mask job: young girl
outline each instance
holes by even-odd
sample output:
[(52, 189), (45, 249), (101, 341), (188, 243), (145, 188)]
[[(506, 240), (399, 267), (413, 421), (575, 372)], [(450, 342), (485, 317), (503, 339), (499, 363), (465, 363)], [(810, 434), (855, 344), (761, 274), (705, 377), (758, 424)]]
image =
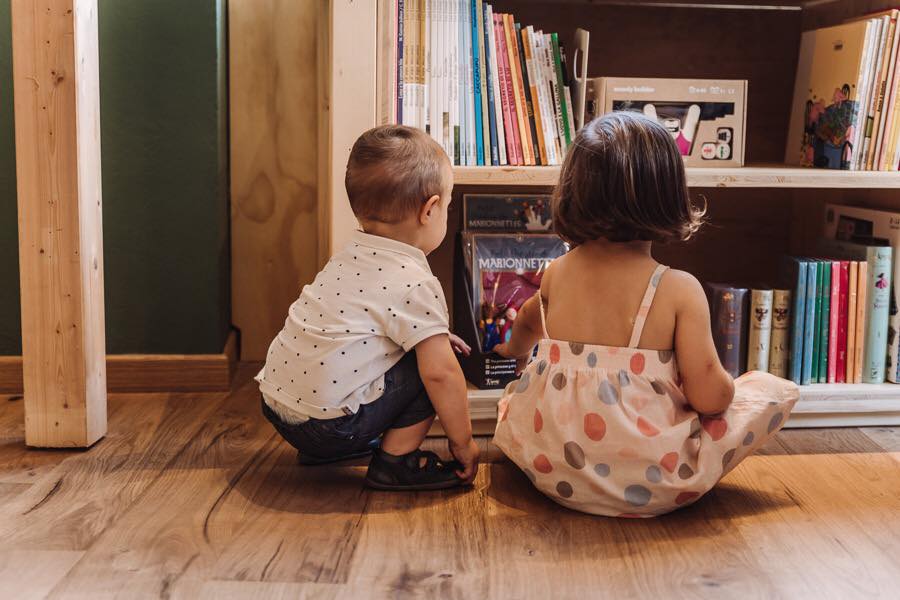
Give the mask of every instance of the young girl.
[(659, 515), (695, 501), (782, 427), (799, 395), (795, 384), (765, 373), (751, 372), (733, 381), (719, 362), (711, 335), (709, 307), (701, 284), (690, 274), (658, 264), (651, 256), (651, 242), (685, 241), (700, 228), (704, 213), (689, 201), (682, 158), (667, 129), (638, 113), (618, 112), (597, 119), (580, 131), (564, 162), (552, 206), (553, 228), (574, 248), (547, 269), (539, 292), (522, 306), (509, 342), (494, 348), (502, 356), (517, 358), (523, 366), (538, 343), (537, 357), (507, 389), (500, 404), (495, 442), (526, 474), (538, 489), (564, 506), (594, 514), (635, 517)]

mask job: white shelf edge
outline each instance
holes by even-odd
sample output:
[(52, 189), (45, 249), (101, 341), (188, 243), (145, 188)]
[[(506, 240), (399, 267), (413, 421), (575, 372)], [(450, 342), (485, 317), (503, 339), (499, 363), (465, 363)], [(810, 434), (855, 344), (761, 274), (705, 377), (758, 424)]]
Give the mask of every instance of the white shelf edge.
[[(713, 187), (762, 188), (791, 188), (900, 189), (900, 172), (864, 171), (847, 171), (777, 166), (748, 166), (744, 167), (687, 167), (688, 186), (707, 188)], [(528, 185), (533, 186), (552, 186), (556, 184), (560, 168), (556, 166), (532, 166), (474, 167), (454, 166), (455, 185), (500, 186)]]
[[(800, 387), (800, 399), (785, 426), (791, 428), (878, 426), (900, 426), (900, 385), (886, 383), (882, 384), (815, 384)], [(472, 421), (496, 421), (496, 404), (502, 394), (502, 390), (481, 390), (470, 388), (468, 394)]]

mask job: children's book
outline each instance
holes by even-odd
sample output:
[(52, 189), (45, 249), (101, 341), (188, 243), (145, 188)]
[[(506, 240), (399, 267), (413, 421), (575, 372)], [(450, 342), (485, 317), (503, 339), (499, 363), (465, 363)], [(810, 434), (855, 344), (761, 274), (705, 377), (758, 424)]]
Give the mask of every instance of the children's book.
[(825, 383), (827, 379), (827, 364), (829, 311), (828, 306), (830, 298), (830, 261), (818, 261), (816, 288), (816, 315), (815, 320), (816, 326), (814, 348), (814, 361), (811, 382), (816, 383)]
[(811, 259), (807, 264), (806, 310), (804, 325), (803, 358), (801, 380), (801, 385), (811, 384), (813, 377), (813, 368), (815, 364), (817, 377), (818, 358), (816, 344), (816, 333), (818, 329), (818, 324), (816, 320), (816, 307), (821, 305), (817, 294), (818, 284), (820, 280), (819, 269), (819, 263)]
[(539, 291), (542, 276), (550, 262), (567, 252), (567, 246), (558, 236), (551, 234), (488, 234), (467, 232), (463, 234), (463, 248), (472, 287), (472, 305), (477, 318), (482, 352), (490, 352), (495, 345), (508, 340), (518, 312), (524, 302)]
[(867, 71), (864, 59), (869, 22), (863, 21), (803, 32), (801, 42), (785, 156), (785, 163), (836, 169), (850, 169), (859, 147), (859, 130), (863, 123), (861, 117), (861, 90), (866, 84)]
[(858, 296), (857, 289), (858, 283), (859, 261), (850, 261), (849, 265), (848, 284), (848, 302), (847, 315), (848, 319), (847, 332), (845, 382), (850, 383), (854, 383), (855, 347), (856, 324), (857, 314), (857, 300)]
[(846, 378), (848, 327), (849, 281), (849, 261), (843, 260), (832, 264), (833, 274), (837, 267), (839, 286), (837, 299), (839, 307), (837, 323), (837, 334), (835, 338), (836, 345), (835, 352), (835, 383), (846, 383)]
[(712, 335), (719, 358), (724, 368), (733, 377), (737, 377), (746, 370), (747, 358), (747, 330), (750, 294), (746, 288), (737, 287), (730, 284), (708, 283), (706, 287), (711, 313)]
[(747, 371), (768, 371), (769, 358), (771, 345), (772, 325), (773, 290), (768, 289), (764, 290), (754, 289), (751, 293), (747, 364)]
[(773, 293), (772, 316), (772, 329), (768, 370), (771, 374), (784, 378), (788, 378), (788, 360), (790, 352), (790, 342), (789, 329), (792, 315), (791, 300), (791, 290), (777, 289)]
[(832, 275), (829, 290), (825, 290), (830, 293), (830, 299), (828, 319), (828, 324), (827, 383), (835, 383), (838, 360), (838, 339), (840, 316), (840, 261), (830, 261), (830, 267)]
[(541, 165), (547, 163), (541, 161), (540, 147), (537, 135), (537, 123), (535, 117), (535, 113), (536, 99), (532, 98), (530, 78), (528, 74), (522, 34), (522, 28), (520, 23), (514, 23), (514, 30), (515, 38), (518, 49), (517, 54), (523, 85), (523, 97), (526, 114), (526, 119), (529, 130), (529, 135), (531, 143), (531, 153), (534, 158), (534, 165)]
[(472, 100), (473, 114), (472, 120), (475, 143), (475, 157), (474, 164), (481, 166), (485, 165), (485, 143), (483, 121), (482, 88), (483, 45), (479, 32), (479, 25), (481, 21), (479, 8), (480, 2), (476, 0), (469, 0), (467, 24), (470, 28), (469, 34), (471, 59), (473, 102)]
[(853, 383), (862, 383), (862, 378), (863, 362), (865, 346), (866, 321), (869, 310), (868, 299), (868, 264), (865, 260), (858, 263), (857, 294), (857, 311), (855, 333), (854, 338), (855, 342), (854, 351), (854, 364)]
[(808, 261), (796, 258), (790, 258), (788, 263), (789, 273), (787, 282), (793, 286), (793, 308), (791, 316), (790, 369), (789, 375), (792, 381), (799, 385), (801, 381), (804, 351), (804, 335), (805, 329), (804, 322), (806, 314), (807, 290), (807, 273)]
[(484, 194), (464, 194), (463, 199), (463, 220), (465, 231), (549, 233), (552, 225), (549, 195), (506, 195)]
[[(496, 65), (496, 50), (494, 46), (494, 35), (492, 9), (489, 4), (483, 3), (483, 22), (482, 27), (485, 58), (485, 66), (488, 119), (488, 130), (490, 141), (490, 164), (496, 166), (505, 163), (505, 150), (503, 146), (504, 141), (502, 135), (502, 117), (497, 109), (500, 101)], [(501, 148), (504, 161), (501, 163)]]
[(890, 300), (891, 270), (892, 251), (890, 246), (876, 247), (867, 248), (868, 277), (867, 282), (868, 309), (866, 317), (865, 340), (862, 383), (884, 383), (887, 346), (888, 315)]

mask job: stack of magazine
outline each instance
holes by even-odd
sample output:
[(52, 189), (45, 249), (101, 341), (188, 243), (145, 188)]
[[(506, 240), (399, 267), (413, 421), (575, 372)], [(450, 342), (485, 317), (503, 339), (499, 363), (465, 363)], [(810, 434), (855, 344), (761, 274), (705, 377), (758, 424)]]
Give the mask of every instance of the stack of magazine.
[(460, 235), (460, 248), (455, 289), (454, 326), (458, 334), (476, 350), (462, 361), (467, 378), (480, 387), (501, 387), (515, 376), (515, 362), (492, 355), (492, 349), (501, 342), (508, 341), (522, 305), (539, 291), (543, 275), (550, 262), (567, 252), (567, 245), (555, 234), (550, 233), (549, 200), (548, 196), (503, 196), (474, 194), (464, 196), (464, 230)]

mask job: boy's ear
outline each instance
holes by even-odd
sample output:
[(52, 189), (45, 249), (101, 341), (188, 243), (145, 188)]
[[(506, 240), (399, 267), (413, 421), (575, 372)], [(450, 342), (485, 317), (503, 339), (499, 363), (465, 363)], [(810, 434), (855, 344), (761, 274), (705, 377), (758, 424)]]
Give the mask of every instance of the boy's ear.
[(440, 195), (433, 195), (424, 203), (420, 211), (419, 218), (420, 224), (424, 225), (427, 224), (431, 217), (433, 212), (436, 210), (441, 199)]

